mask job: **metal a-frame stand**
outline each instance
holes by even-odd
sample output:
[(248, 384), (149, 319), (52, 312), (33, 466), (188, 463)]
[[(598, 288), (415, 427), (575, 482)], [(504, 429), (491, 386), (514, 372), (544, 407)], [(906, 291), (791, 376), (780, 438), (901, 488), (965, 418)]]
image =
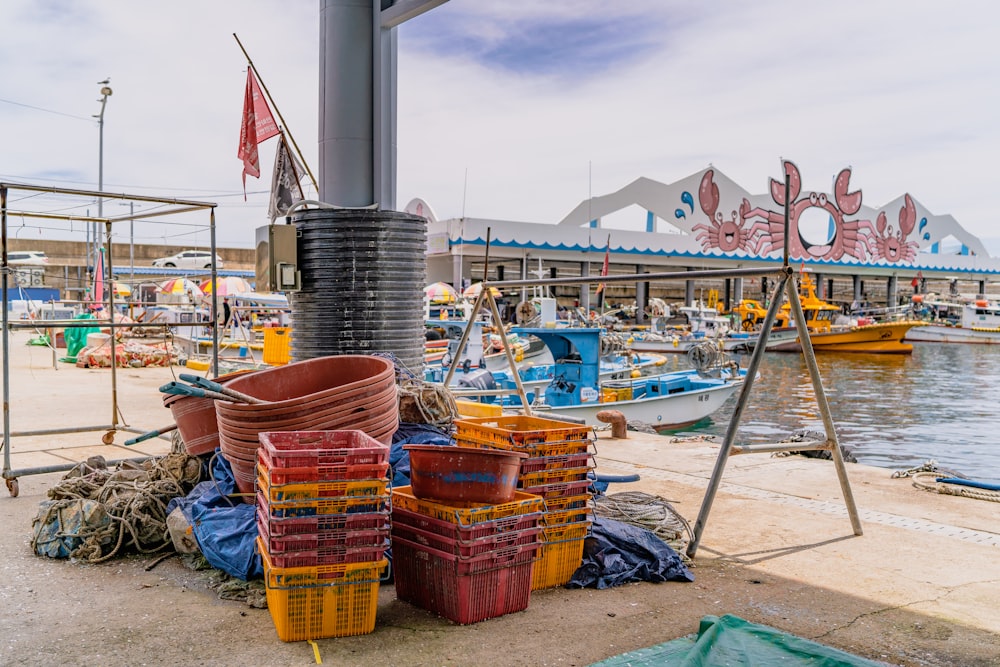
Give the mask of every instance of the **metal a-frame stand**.
[[(785, 187), (784, 244), (781, 277), (771, 296), (771, 301), (748, 367), (746, 376), (717, 459), (693, 532), (693, 537), (685, 551), (692, 559), (697, 550), (729, 456), (739, 454), (826, 450), (831, 452), (854, 533), (859, 537), (863, 532), (829, 406), (823, 386), (802, 307), (798, 287), (793, 279), (793, 271), (789, 263), (789, 223), (790, 181), (786, 174)], [(802, 349), (823, 421), (826, 440), (808, 442), (735, 445), (734, 441), (743, 412), (748, 402), (762, 358), (766, 350), (767, 341), (781, 304), (783, 291), (788, 298)]]
[[(746, 376), (724, 438), (693, 532), (693, 537), (685, 551), (692, 559), (698, 548), (729, 457), (738, 454), (769, 453), (796, 451), (826, 450), (831, 452), (854, 533), (857, 537), (863, 533), (841, 450), (838, 442), (828, 401), (825, 393), (805, 319), (798, 289), (786, 258), (779, 281), (771, 295), (771, 301), (757, 342), (747, 368)], [(792, 443), (734, 445), (740, 421), (749, 399), (771, 330), (782, 302), (783, 290), (789, 301), (794, 320), (799, 331), (799, 339), (809, 372), (823, 422), (826, 439), (822, 441), (804, 441)]]

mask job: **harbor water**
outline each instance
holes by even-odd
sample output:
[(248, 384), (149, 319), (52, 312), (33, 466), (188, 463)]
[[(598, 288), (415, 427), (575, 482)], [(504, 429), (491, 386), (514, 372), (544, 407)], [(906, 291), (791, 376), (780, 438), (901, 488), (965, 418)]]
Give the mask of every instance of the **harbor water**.
[[(939, 466), (975, 479), (1000, 482), (1000, 346), (915, 343), (913, 355), (897, 355), (817, 353), (817, 360), (840, 444), (849, 446), (860, 463), (895, 470), (910, 469), (933, 459)], [(761, 363), (760, 378), (754, 385), (735, 440), (739, 443), (777, 442), (801, 430), (824, 431), (804, 357), (799, 353), (767, 353)], [(689, 431), (724, 436), (737, 399), (733, 398), (708, 422), (697, 425)], [(739, 355), (735, 358), (746, 368), (750, 356)]]

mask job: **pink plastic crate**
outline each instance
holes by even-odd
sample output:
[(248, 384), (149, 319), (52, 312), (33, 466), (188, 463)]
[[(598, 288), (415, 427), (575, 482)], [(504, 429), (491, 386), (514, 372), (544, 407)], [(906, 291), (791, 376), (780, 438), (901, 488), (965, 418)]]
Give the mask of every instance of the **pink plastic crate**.
[(326, 530), (305, 534), (283, 535), (277, 536), (270, 534), (267, 518), (258, 510), (257, 517), (258, 533), (270, 553), (279, 554), (301, 551), (312, 551), (336, 547), (377, 547), (385, 544), (390, 534), (388, 525), (382, 528), (361, 530), (342, 529)]
[(461, 624), (470, 624), (527, 608), (530, 599), (533, 563), (538, 545), (533, 546), (523, 558), (477, 572), (463, 572), (457, 566), (458, 557), (395, 538), (393, 545), (393, 562), (396, 594), (398, 598)]
[(388, 462), (389, 448), (362, 431), (356, 430), (337, 430), (335, 431), (307, 431), (265, 432), (258, 434), (261, 447), (267, 450), (273, 464), (278, 467), (293, 468), (305, 468), (323, 465), (370, 465)]

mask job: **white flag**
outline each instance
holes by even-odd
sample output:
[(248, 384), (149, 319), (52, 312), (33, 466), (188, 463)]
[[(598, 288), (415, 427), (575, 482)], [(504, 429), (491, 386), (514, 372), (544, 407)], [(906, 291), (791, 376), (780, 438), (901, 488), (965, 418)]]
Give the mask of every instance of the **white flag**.
[(271, 195), (268, 212), (272, 223), (278, 217), (286, 214), (290, 207), (297, 202), (304, 199), (304, 195), (300, 185), (300, 180), (304, 173), (304, 169), (290, 152), (282, 133), (276, 153), (272, 180)]

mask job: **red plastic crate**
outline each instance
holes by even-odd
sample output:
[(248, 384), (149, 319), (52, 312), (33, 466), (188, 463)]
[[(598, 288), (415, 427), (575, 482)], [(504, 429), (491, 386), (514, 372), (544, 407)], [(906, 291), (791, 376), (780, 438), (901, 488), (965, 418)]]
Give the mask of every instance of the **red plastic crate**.
[(464, 525), (413, 512), (396, 505), (392, 509), (392, 524), (403, 524), (414, 527), (446, 537), (463, 541), (470, 541), (507, 532), (531, 529), (541, 524), (543, 513), (538, 511)]
[(265, 524), (267, 533), (272, 537), (302, 535), (311, 536), (318, 533), (348, 531), (370, 531), (375, 530), (389, 532), (389, 511), (346, 514), (336, 514), (280, 518), (269, 516), (267, 507), (257, 506), (258, 525)]
[(557, 470), (587, 467), (594, 467), (593, 454), (586, 452), (568, 455), (535, 457), (524, 459), (521, 463), (521, 475), (536, 473), (549, 470)]
[(420, 499), (413, 495), (410, 486), (392, 488), (392, 505), (406, 510), (458, 524), (467, 526), (506, 517), (539, 512), (545, 507), (541, 498), (524, 492), (516, 492), (514, 498), (511, 502), (494, 505), (488, 505), (480, 503), (458, 502), (446, 504), (424, 499)]
[(543, 526), (536, 526), (525, 530), (504, 532), (472, 540), (460, 540), (453, 537), (449, 537), (408, 525), (399, 521), (394, 521), (391, 532), (393, 539), (402, 538), (410, 542), (435, 549), (464, 558), (469, 558), (509, 547), (535, 544), (541, 541)]
[(258, 470), (262, 471), (270, 485), (279, 485), (293, 483), (315, 483), (329, 481), (337, 481), (375, 479), (386, 478), (389, 467), (388, 462), (372, 464), (320, 465), (308, 467), (290, 468), (275, 465), (267, 450), (263, 448), (258, 448)]
[(527, 608), (530, 598), (533, 560), (518, 561), (479, 572), (460, 574), (456, 567), (455, 556), (420, 547), (399, 538), (393, 545), (393, 562), (396, 594), (398, 598), (461, 624), (470, 624)]
[(262, 508), (269, 518), (308, 517), (314, 517), (320, 515), (334, 515), (358, 513), (370, 513), (386, 511), (388, 507), (389, 495), (371, 496), (343, 496), (331, 498), (302, 501), (269, 502), (268, 498), (258, 491), (257, 496), (257, 507)]
[(389, 447), (379, 442), (362, 431), (356, 430), (335, 430), (333, 431), (305, 431), (265, 432), (258, 434), (261, 447), (267, 450), (272, 462), (276, 467), (295, 468), (305, 468), (323, 465), (370, 465), (388, 462)]
[(386, 542), (390, 534), (388, 523), (381, 528), (359, 530), (341, 529), (326, 530), (303, 534), (283, 535), (271, 535), (268, 519), (258, 509), (257, 516), (258, 533), (271, 554), (280, 554), (299, 551), (311, 551), (335, 547), (378, 547)]
[(351, 563), (375, 562), (381, 560), (390, 544), (388, 539), (378, 546), (367, 546), (351, 547), (340, 545), (309, 550), (275, 553), (268, 551), (268, 555), (275, 568), (287, 568), (310, 567)]
[(547, 528), (569, 524), (578, 523), (592, 520), (593, 514), (588, 506), (580, 508), (558, 511), (554, 511), (543, 514), (543, 526)]

